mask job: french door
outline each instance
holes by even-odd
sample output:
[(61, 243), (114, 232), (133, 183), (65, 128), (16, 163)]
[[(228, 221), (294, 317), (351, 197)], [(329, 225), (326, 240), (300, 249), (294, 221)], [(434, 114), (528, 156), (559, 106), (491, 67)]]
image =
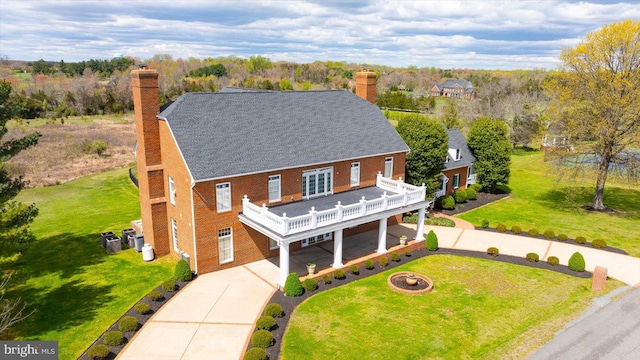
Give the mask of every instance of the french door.
[(320, 235), (309, 238), (303, 239), (301, 242), (301, 247), (304, 247), (326, 241), (330, 240), (334, 237), (332, 237), (333, 233), (326, 233), (324, 234), (320, 234)]
[(304, 171), (302, 175), (302, 197), (306, 199), (318, 196), (332, 194), (332, 179), (333, 167), (328, 167), (326, 168)]

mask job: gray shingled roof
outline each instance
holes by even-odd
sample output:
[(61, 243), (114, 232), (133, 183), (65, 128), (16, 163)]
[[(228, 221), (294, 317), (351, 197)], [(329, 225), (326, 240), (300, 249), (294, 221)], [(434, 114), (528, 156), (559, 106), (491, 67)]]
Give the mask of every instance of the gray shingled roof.
[(376, 155), (410, 151), (407, 146), (377, 107), (347, 91), (275, 91), (241, 92), (234, 91), (217, 93), (186, 93), (158, 115), (166, 121), (174, 136), (178, 146), (195, 181), (199, 181), (253, 173), (367, 157)]
[(458, 161), (454, 161), (451, 159), (443, 165), (445, 170), (463, 167), (472, 165), (476, 160), (468, 146), (467, 142), (464, 136), (459, 129), (448, 129), (448, 147), (452, 149), (461, 149), (460, 160)]

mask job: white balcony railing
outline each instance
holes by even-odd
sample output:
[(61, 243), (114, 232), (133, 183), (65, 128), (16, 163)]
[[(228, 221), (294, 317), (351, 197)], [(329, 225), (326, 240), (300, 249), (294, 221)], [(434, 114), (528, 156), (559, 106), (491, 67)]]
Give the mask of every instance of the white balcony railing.
[(476, 183), (476, 175), (475, 173), (470, 175), (467, 178), (467, 186)]
[[(314, 207), (306, 214), (288, 218), (285, 212), (280, 216), (269, 211), (265, 204), (259, 206), (251, 203), (249, 198), (245, 195), (243, 199), (243, 213), (247, 218), (284, 236), (301, 232), (385, 211), (424, 201), (426, 193), (424, 186), (418, 187), (405, 183), (401, 180), (394, 180), (385, 178), (378, 174), (376, 186), (386, 191), (379, 198), (367, 200), (363, 197), (357, 203), (349, 204), (342, 204), (339, 200), (334, 208), (320, 211), (316, 211)], [(387, 191), (394, 192), (390, 196)]]

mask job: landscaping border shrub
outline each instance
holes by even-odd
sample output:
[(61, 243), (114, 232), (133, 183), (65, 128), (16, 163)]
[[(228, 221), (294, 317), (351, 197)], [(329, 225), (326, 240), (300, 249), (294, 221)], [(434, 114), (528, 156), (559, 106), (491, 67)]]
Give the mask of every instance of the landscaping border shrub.
[(463, 203), (467, 201), (466, 191), (462, 189), (458, 189), (454, 191), (453, 196), (455, 203)]
[(103, 341), (105, 345), (112, 346), (119, 346), (123, 344), (124, 342), (124, 336), (122, 332), (120, 331), (110, 331), (105, 334)]
[(533, 237), (537, 237), (539, 235), (539, 231), (535, 228), (531, 228), (533, 229), (528, 230), (528, 235)]
[(149, 304), (141, 302), (135, 305), (134, 308), (137, 312), (143, 315), (147, 315), (147, 314), (151, 313), (151, 309)]
[(302, 283), (303, 288), (308, 291), (313, 291), (317, 289), (318, 287), (317, 282), (315, 279), (311, 278), (306, 278)]
[(439, 247), (437, 236), (433, 230), (430, 230), (426, 237), (425, 244), (425, 248), (429, 251), (434, 251), (438, 250), (438, 245)]
[(378, 261), (381, 267), (386, 267), (388, 264), (389, 259), (385, 256), (381, 256)]
[(273, 316), (263, 315), (256, 322), (256, 329), (259, 330), (264, 330), (271, 331), (276, 325), (277, 323)]
[(266, 360), (269, 358), (268, 357), (264, 349), (259, 347), (253, 347), (246, 351), (243, 360)]
[(477, 198), (477, 191), (472, 188), (473, 187), (469, 187), (465, 190), (466, 194), (466, 198), (469, 200), (476, 200)]
[(598, 249), (603, 249), (607, 247), (607, 244), (605, 240), (601, 239), (596, 239), (592, 241), (592, 247)]
[(496, 231), (501, 232), (499, 233), (503, 233), (505, 232), (507, 228), (505, 224), (500, 223), (496, 225)]
[(584, 244), (588, 241), (587, 240), (586, 238), (582, 236), (579, 236), (575, 238), (575, 242), (579, 244)]
[(166, 291), (167, 292), (174, 292), (176, 289), (176, 285), (175, 280), (171, 279), (168, 279), (164, 281), (163, 282), (161, 285), (162, 290)]
[(109, 349), (106, 345), (102, 344), (96, 344), (90, 347), (87, 354), (89, 358), (96, 360), (102, 360), (107, 358), (110, 353)]
[(161, 301), (163, 297), (162, 293), (161, 292), (157, 290), (150, 291), (147, 295), (148, 298), (153, 301)]
[(366, 260), (364, 265), (366, 269), (370, 270), (374, 269), (375, 265), (374, 265), (373, 261), (369, 260)]
[(489, 228), (490, 223), (489, 220), (484, 219), (481, 223), (481, 227), (485, 229)]
[(543, 234), (544, 238), (547, 239), (551, 239), (555, 238), (555, 232), (552, 230), (545, 230), (545, 232)]
[(538, 262), (539, 260), (539, 255), (533, 252), (531, 252), (526, 254), (526, 260), (530, 262)]
[(585, 265), (586, 267), (585, 261), (583, 255), (579, 252), (575, 252), (570, 258), (568, 262), (568, 268), (573, 271), (580, 272), (586, 271), (585, 270)]
[(345, 273), (343, 269), (335, 269), (333, 272), (333, 278), (337, 280), (341, 280), (346, 278)]
[(287, 276), (285, 283), (284, 289), (286, 296), (299, 296), (303, 294), (304, 290), (298, 276), (294, 271)]
[(487, 250), (487, 254), (494, 256), (498, 256), (499, 255), (499, 251), (498, 248), (494, 247), (489, 247)]
[(470, 187), (471, 188), (477, 192), (477, 193), (482, 191), (483, 187), (483, 185), (478, 183), (474, 183), (476, 184), (471, 184)]
[(354, 275), (359, 275), (360, 271), (359, 267), (358, 266), (354, 264), (349, 266), (349, 271)]
[(565, 234), (560, 234), (557, 236), (557, 240), (562, 241), (566, 241), (568, 240), (568, 236)]
[(446, 195), (444, 196), (443, 196), (441, 201), (440, 202), (440, 207), (443, 209), (447, 210), (451, 210), (455, 209), (455, 201), (452, 195)]
[(254, 347), (263, 348), (267, 348), (273, 345), (275, 341), (273, 337), (272, 333), (266, 330), (258, 330), (254, 332), (251, 338), (251, 345)]
[(269, 303), (265, 308), (262, 315), (269, 316), (276, 318), (281, 318), (284, 316), (284, 312), (283, 308), (280, 304), (276, 303)]
[(185, 259), (180, 259), (176, 264), (174, 272), (174, 276), (177, 281), (185, 282), (193, 280), (192, 279), (192, 273), (189, 265)]
[(120, 321), (118, 327), (120, 331), (124, 332), (128, 332), (137, 331), (140, 325), (136, 317), (130, 316), (124, 316)]
[(555, 256), (549, 256), (547, 259), (547, 263), (552, 266), (558, 265), (559, 263), (559, 259)]
[(404, 253), (406, 257), (411, 257), (412, 253), (411, 249), (407, 248), (408, 249), (405, 249)]
[(332, 283), (331, 278), (328, 274), (324, 274), (323, 277), (323, 281), (325, 285), (330, 284)]
[(391, 252), (390, 255), (390, 260), (395, 262), (399, 262), (401, 259), (399, 254), (395, 252)]
[(512, 225), (511, 231), (512, 233), (517, 234), (521, 234), (522, 232), (522, 228), (520, 226), (514, 225), (513, 227)]

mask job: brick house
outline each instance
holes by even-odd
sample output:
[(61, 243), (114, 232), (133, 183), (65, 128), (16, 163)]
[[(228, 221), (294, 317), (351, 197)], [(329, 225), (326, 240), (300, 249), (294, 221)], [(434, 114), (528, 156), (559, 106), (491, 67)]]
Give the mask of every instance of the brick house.
[(475, 99), (476, 95), (475, 90), (473, 86), (470, 81), (464, 80), (449, 80), (442, 84), (438, 84), (433, 86), (430, 91), (431, 96), (436, 97), (449, 97), (460, 98)]
[[(141, 212), (145, 241), (152, 245), (156, 254), (186, 258), (196, 273), (206, 273), (280, 255), (279, 285), (283, 285), (289, 270), (289, 252), (321, 241), (334, 240), (334, 268), (342, 267), (342, 237), (378, 228), (378, 253), (385, 253), (387, 226), (399, 223), (404, 212), (417, 210), (422, 220), (429, 202), (425, 200), (425, 188), (403, 183), (407, 146), (375, 105), (375, 72), (363, 71), (356, 73), (356, 95), (344, 90), (318, 91), (248, 91), (232, 89), (216, 93), (187, 93), (158, 110), (158, 74), (155, 70), (142, 69), (131, 71), (138, 146), (137, 155)], [(415, 238), (423, 239), (423, 229), (420, 225)]]
[(441, 196), (446, 194), (450, 195), (457, 189), (466, 189), (468, 185), (476, 183), (476, 176), (473, 165), (476, 160), (468, 146), (464, 135), (457, 129), (448, 129), (448, 154), (443, 167), (443, 174), (441, 178), (441, 188), (437, 191), (436, 195)]

